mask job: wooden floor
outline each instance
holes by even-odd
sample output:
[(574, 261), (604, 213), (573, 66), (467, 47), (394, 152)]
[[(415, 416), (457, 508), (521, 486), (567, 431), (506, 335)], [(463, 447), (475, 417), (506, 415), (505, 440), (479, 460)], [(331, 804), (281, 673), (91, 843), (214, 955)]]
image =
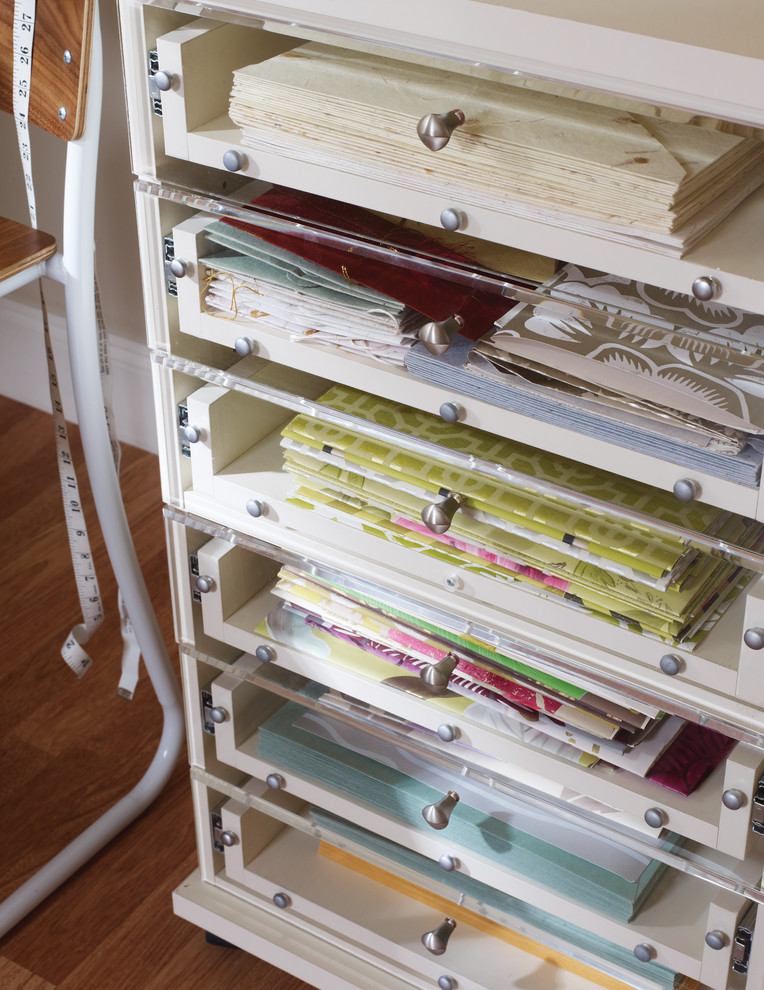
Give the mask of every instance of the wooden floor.
[[(107, 618), (89, 648), (95, 664), (79, 682), (59, 657), (60, 645), (79, 614), (57, 481), (51, 417), (0, 397), (4, 475), (1, 529), (5, 571), (0, 609), (0, 696), (3, 700), (0, 746), (0, 898), (5, 897), (137, 781), (152, 757), (159, 734), (159, 708), (144, 676), (132, 703), (116, 697), (121, 649), (115, 587), (89, 501), (83, 495)], [(0, 990), (245, 990), (305, 990), (307, 985), (240, 951), (208, 945), (202, 932), (172, 915), (171, 892), (196, 865), (187, 769), (179, 764), (168, 786), (152, 808), (0, 942)], [(128, 513), (146, 578), (171, 655), (175, 656), (156, 457), (126, 447), (123, 452), (122, 481)]]

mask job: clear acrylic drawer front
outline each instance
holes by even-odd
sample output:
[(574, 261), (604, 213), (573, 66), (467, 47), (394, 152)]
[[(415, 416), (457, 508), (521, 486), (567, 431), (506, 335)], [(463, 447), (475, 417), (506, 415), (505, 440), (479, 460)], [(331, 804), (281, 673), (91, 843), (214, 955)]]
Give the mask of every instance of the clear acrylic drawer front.
[(402, 588), (416, 581), (416, 597), (450, 607), (448, 592), (454, 590), (475, 609), (474, 616), (489, 614), (488, 626), (501, 629), (511, 628), (521, 639), (581, 659), (608, 673), (616, 671), (635, 683), (697, 706), (704, 713), (719, 712), (725, 720), (738, 721), (740, 705), (751, 710), (742, 719), (756, 733), (760, 728), (759, 708), (764, 707), (764, 682), (759, 676), (759, 653), (743, 634), (760, 626), (762, 578), (753, 580), (696, 648), (675, 647), (529, 590), (509, 572), (495, 569), (488, 575), (482, 564), (411, 548), (394, 534), (372, 532), (335, 504), (314, 512), (292, 498), (297, 482), (284, 468), (280, 433), (290, 418), (288, 410), (257, 396), (268, 395), (268, 382), (292, 384), (300, 392), (281, 393), (293, 411), (331, 415), (333, 411), (310, 399), (320, 393), (326, 381), (261, 360), (253, 355), (219, 378), (222, 384), (207, 385), (188, 395), (184, 402), (191, 439), (180, 465), (190, 464), (191, 486), (181, 495), (185, 509), (279, 545), (320, 556), (346, 557), (350, 573), (373, 573), (378, 584)]
[[(272, 572), (255, 553), (215, 539), (198, 550), (198, 567), (209, 590), (200, 596), (204, 632), (211, 637), (250, 654), (263, 655), (273, 663), (350, 696), (430, 731), (427, 744), (441, 746), (458, 760), (462, 745), (475, 751), (463, 757), (496, 773), (504, 762), (509, 776), (538, 777), (586, 794), (641, 821), (648, 810), (662, 809), (667, 828), (743, 859), (757, 839), (750, 826), (750, 810), (764, 760), (762, 752), (741, 742), (694, 794), (686, 797), (630, 773), (614, 773), (605, 766), (587, 770), (556, 755), (538, 750), (487, 725), (482, 726), (460, 716), (452, 704), (423, 690), (415, 675), (401, 678), (389, 663), (369, 655), (356, 660), (356, 665), (342, 664), (283, 645), (269, 635), (263, 620), (279, 603), (266, 576)], [(733, 812), (723, 804), (725, 792), (740, 793), (741, 808)]]
[[(496, 888), (553, 915), (576, 918), (578, 925), (630, 950), (637, 944), (648, 944), (661, 964), (703, 981), (716, 990), (734, 986), (728, 967), (731, 936), (746, 905), (745, 899), (693, 877), (669, 870), (632, 923), (624, 923), (573, 901), (511, 870), (511, 854), (506, 868), (450, 841), (447, 827), (440, 832), (410, 826), (359, 802), (272, 762), (259, 759), (256, 733), (238, 741), (235, 719), (216, 725), (215, 736), (219, 756), (241, 771), (251, 772), (259, 780), (269, 779), (278, 788), (424, 856), (437, 863), (445, 853), (458, 863), (459, 872)], [(226, 819), (234, 836), (226, 856), (226, 871), (230, 878), (257, 887), (258, 882), (247, 872), (248, 858), (256, 855), (268, 832), (260, 833), (256, 826), (235, 821), (246, 809), (238, 806), (235, 817)], [(236, 693), (248, 692), (252, 687), (244, 682), (235, 687), (225, 674), (212, 688), (215, 705), (227, 711), (242, 704)], [(723, 949), (709, 951), (704, 939), (708, 930), (721, 930), (725, 936)], [(682, 919), (680, 930), (675, 924), (678, 918)]]

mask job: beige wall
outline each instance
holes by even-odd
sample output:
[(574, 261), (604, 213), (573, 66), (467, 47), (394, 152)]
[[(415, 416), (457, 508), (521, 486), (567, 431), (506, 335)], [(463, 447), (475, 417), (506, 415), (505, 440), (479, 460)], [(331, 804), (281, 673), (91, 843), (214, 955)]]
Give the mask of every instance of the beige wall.
[[(138, 342), (144, 339), (144, 325), (131, 175), (115, 0), (101, 0), (101, 17), (104, 41), (104, 108), (102, 120), (96, 216), (96, 255), (106, 323), (112, 334)], [(65, 144), (41, 132), (33, 134), (33, 171), (37, 197), (39, 225), (59, 237), (65, 151)], [(13, 121), (9, 115), (0, 114), (0, 215), (27, 222), (26, 201)], [(47, 302), (53, 314), (63, 314), (63, 297), (59, 287), (51, 284)], [(34, 300), (35, 290), (28, 286), (26, 299)], [(2, 322), (2, 309), (0, 305), (0, 326)]]

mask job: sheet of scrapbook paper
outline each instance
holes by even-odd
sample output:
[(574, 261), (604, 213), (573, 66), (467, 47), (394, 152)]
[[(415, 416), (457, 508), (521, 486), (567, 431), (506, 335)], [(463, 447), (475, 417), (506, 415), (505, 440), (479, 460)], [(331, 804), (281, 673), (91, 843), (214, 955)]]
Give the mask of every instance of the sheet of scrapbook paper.
[(647, 319), (649, 323), (690, 337), (723, 344), (733, 350), (756, 354), (764, 354), (764, 317), (714, 301), (704, 302), (693, 297), (620, 276), (596, 271), (567, 263), (545, 282), (544, 287), (551, 295), (568, 299), (580, 299), (606, 312), (615, 313), (638, 320)]
[[(312, 626), (322, 627), (325, 633), (356, 643), (385, 660), (399, 665), (419, 677), (428, 664), (440, 662), (449, 653), (448, 646), (418, 631), (379, 614), (365, 606), (329, 595), (308, 583), (301, 586), (287, 579), (282, 579), (275, 593), (291, 605), (304, 610), (303, 620)], [(587, 736), (609, 739), (622, 730), (631, 733), (644, 727), (644, 721), (638, 718), (636, 724), (628, 717), (630, 713), (620, 708), (612, 715), (588, 711), (526, 682), (519, 682), (497, 664), (488, 664), (460, 654), (456, 668), (449, 682), (454, 691), (490, 705), (517, 717), (518, 711), (525, 720), (538, 719), (537, 713), (545, 713), (569, 725), (565, 741), (573, 745), (579, 745), (573, 729), (584, 730), (581, 746), (591, 750), (592, 742)]]
[[(348, 168), (350, 161), (383, 178), (394, 168), (398, 182), (417, 189), (423, 183), (455, 183), (478, 197), (497, 194), (510, 205), (522, 201), (616, 225), (667, 232), (676, 229), (719, 200), (719, 194), (747, 179), (761, 158), (758, 143), (681, 123), (663, 122), (542, 93), (474, 79), (435, 68), (308, 43), (286, 54), (235, 73), (230, 112), (233, 120), (242, 127), (244, 143), (275, 142), (286, 154)], [(423, 157), (416, 135), (416, 121), (432, 111), (433, 102), (462, 108), (467, 120), (454, 134), (447, 155)], [(323, 136), (319, 147), (305, 130), (304, 119), (312, 120)]]
[[(290, 567), (283, 567), (280, 572), (280, 580), (286, 581), (290, 587), (314, 586), (358, 604), (368, 605), (374, 610), (402, 622), (409, 627), (420, 629), (435, 636), (438, 641), (501, 664), (514, 672), (517, 676), (574, 700), (598, 714), (606, 714), (614, 706), (619, 711), (627, 710), (633, 718), (639, 716), (644, 720), (657, 718), (663, 715), (661, 709), (642, 701), (636, 702), (631, 698), (604, 685), (592, 681), (585, 671), (576, 671), (575, 685), (519, 659), (507, 640), (493, 638), (490, 643), (482, 640), (462, 627), (444, 626), (444, 614), (438, 611), (437, 616), (428, 614), (426, 607), (417, 615), (412, 614), (411, 603), (386, 590), (386, 598), (382, 599), (379, 593), (348, 586), (340, 581), (329, 581), (314, 575), (309, 578), (300, 571)], [(517, 649), (522, 652), (524, 644), (518, 642)]]
[[(415, 227), (352, 205), (301, 191), (272, 186), (253, 202), (258, 208), (275, 215), (304, 221), (305, 225), (296, 230), (267, 218), (250, 223), (229, 218), (222, 222), (234, 229), (242, 230), (330, 271), (353, 285), (368, 287), (402, 303), (432, 320), (444, 320), (456, 314), (463, 322), (462, 333), (473, 340), (481, 337), (510, 306), (495, 283), (479, 283), (469, 269), (473, 251), (455, 250), (440, 237), (436, 239)], [(445, 262), (447, 266), (429, 264), (427, 258)], [(372, 246), (364, 250), (362, 241)], [(417, 257), (427, 259), (419, 264)]]
[[(430, 640), (433, 647), (459, 645), (472, 656), (482, 657), (531, 685), (565, 701), (585, 701), (595, 711), (599, 707), (617, 711), (620, 719), (632, 714), (629, 700), (623, 696), (611, 695), (607, 702), (601, 701), (592, 690), (537, 669), (472, 638), (459, 637), (447, 630), (420, 620), (400, 609), (391, 608), (376, 599), (350, 591), (339, 585), (320, 581), (292, 568), (284, 567), (279, 573), (279, 578), (273, 593), (280, 597), (296, 596), (310, 609), (319, 610), (340, 625), (365, 621), (367, 615), (387, 618), (402, 625), (406, 629), (419, 629)], [(659, 712), (648, 705), (649, 716), (654, 717)]]
[[(561, 739), (560, 731), (552, 731), (553, 723), (543, 724), (525, 719), (517, 711), (507, 707), (501, 712), (486, 703), (484, 697), (468, 690), (461, 693), (450, 689), (438, 696), (426, 691), (412, 664), (405, 666), (400, 652), (382, 646), (360, 635), (337, 636), (334, 631), (304, 621), (304, 615), (285, 604), (273, 611), (257, 626), (257, 631), (276, 642), (301, 651), (333, 666), (360, 675), (374, 683), (384, 684), (414, 696), (429, 707), (443, 712), (443, 717), (463, 719), (483, 725), (500, 737), (519, 740), (563, 759), (585, 766), (593, 765), (600, 757), (576, 748), (576, 733), (571, 733), (569, 738)], [(483, 719), (481, 711), (490, 707), (496, 716), (495, 721)], [(624, 748), (617, 744), (613, 747), (620, 752)]]
[[(593, 545), (582, 540), (569, 537), (560, 539), (549, 528), (537, 524), (532, 530), (507, 512), (500, 516), (493, 512), (492, 504), (472, 499), (462, 504), (451, 528), (454, 533), (466, 537), (472, 536), (476, 541), (490, 543), (492, 538), (501, 539), (499, 531), (551, 549), (557, 558), (569, 558), (606, 569), (610, 572), (663, 591), (675, 582), (697, 554), (693, 551), (684, 552), (670, 572), (658, 576), (643, 571), (632, 555), (621, 559), (615, 550), (604, 557), (597, 553)], [(333, 472), (326, 468), (320, 468), (322, 476), (331, 478), (334, 484), (340, 483), (340, 468), (364, 479), (365, 494), (370, 500), (384, 498), (392, 483), (389, 476), (368, 466), (347, 459), (341, 449), (324, 447), (320, 450), (284, 437), (280, 445), (288, 451), (287, 458), (294, 464), (307, 465), (306, 457), (326, 465), (333, 465), (337, 470)], [(393, 481), (396, 492), (411, 497), (405, 501), (418, 516), (424, 506), (433, 501), (435, 493), (398, 474)], [(481, 538), (474, 527), (470, 528), (472, 522), (483, 525)]]
[[(546, 776), (534, 774), (518, 763), (513, 771), (515, 782), (522, 786), (530, 787), (580, 810), (586, 814), (593, 814), (607, 821), (609, 828), (627, 835), (638, 836), (650, 845), (663, 841), (663, 833), (656, 834), (644, 821), (642, 817), (635, 818), (601, 801), (557, 783)], [(334, 690), (324, 691), (321, 700), (327, 711), (334, 711), (348, 715), (354, 719), (377, 725), (382, 728), (409, 736), (416, 742), (427, 747), (430, 742), (427, 731), (397, 719), (396, 725), (391, 725), (391, 717), (388, 713)]]
[[(738, 352), (731, 355), (727, 348), (669, 331), (651, 330), (613, 314), (597, 314), (596, 318), (574, 307), (568, 312), (558, 312), (560, 303), (544, 302), (534, 307), (525, 307), (521, 313), (512, 312), (506, 322), (484, 338), (479, 349), (491, 358), (493, 350), (538, 372), (548, 368), (552, 375), (579, 388), (586, 387), (595, 392), (601, 389), (661, 408), (744, 432), (764, 432), (764, 358)], [(621, 326), (614, 328), (612, 322), (618, 320)]]
[[(258, 751), (260, 756), (287, 770), (294, 770), (380, 810), (386, 815), (421, 829), (428, 828), (422, 816), (422, 808), (443, 796), (439, 789), (417, 780), (395, 766), (386, 765), (338, 742), (307, 731), (296, 724), (306, 709), (288, 702), (261, 726), (258, 735)], [(594, 906), (624, 920), (632, 917), (646, 891), (662, 872), (662, 864), (652, 860), (635, 884), (560, 848), (560, 843), (541, 840), (510, 823), (501, 821), (460, 801), (451, 815), (449, 830), (453, 842), (511, 869), (526, 874), (580, 902)], [(398, 747), (392, 747), (390, 763), (395, 763), (399, 755)]]
[[(491, 817), (559, 848), (581, 859), (599, 866), (633, 883), (637, 882), (653, 860), (649, 857), (624, 848), (616, 839), (603, 838), (601, 843), (592, 843), (590, 831), (585, 827), (564, 823), (551, 812), (531, 807), (508, 795), (463, 776), (459, 781), (460, 804), (467, 805)], [(366, 732), (362, 728), (348, 725), (318, 713), (308, 711), (293, 722), (294, 726), (310, 734), (335, 743), (353, 752), (404, 773), (409, 777), (443, 792), (453, 789), (453, 774), (410, 751), (397, 747)]]

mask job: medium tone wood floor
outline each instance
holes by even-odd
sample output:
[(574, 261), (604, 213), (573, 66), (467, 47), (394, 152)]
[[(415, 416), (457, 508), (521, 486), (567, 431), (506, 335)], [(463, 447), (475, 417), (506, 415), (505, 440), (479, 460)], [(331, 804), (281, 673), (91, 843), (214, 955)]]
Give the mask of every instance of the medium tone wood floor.
[[(159, 735), (159, 709), (144, 675), (132, 703), (116, 697), (121, 649), (115, 587), (89, 498), (83, 496), (107, 619), (91, 642), (94, 665), (79, 682), (59, 657), (59, 647), (79, 613), (57, 480), (51, 416), (0, 397), (3, 503), (0, 524), (6, 572), (0, 606), (0, 690), (3, 704), (0, 737), (0, 899), (6, 896), (133, 785), (149, 763)], [(308, 990), (307, 985), (238, 950), (208, 945), (202, 932), (172, 915), (171, 892), (196, 865), (187, 768), (180, 764), (156, 804), (0, 942), (0, 990), (249, 990)], [(175, 655), (156, 457), (130, 448), (123, 449), (122, 481), (128, 513), (147, 583), (171, 653)], [(77, 435), (73, 429), (72, 443), (79, 466)]]

